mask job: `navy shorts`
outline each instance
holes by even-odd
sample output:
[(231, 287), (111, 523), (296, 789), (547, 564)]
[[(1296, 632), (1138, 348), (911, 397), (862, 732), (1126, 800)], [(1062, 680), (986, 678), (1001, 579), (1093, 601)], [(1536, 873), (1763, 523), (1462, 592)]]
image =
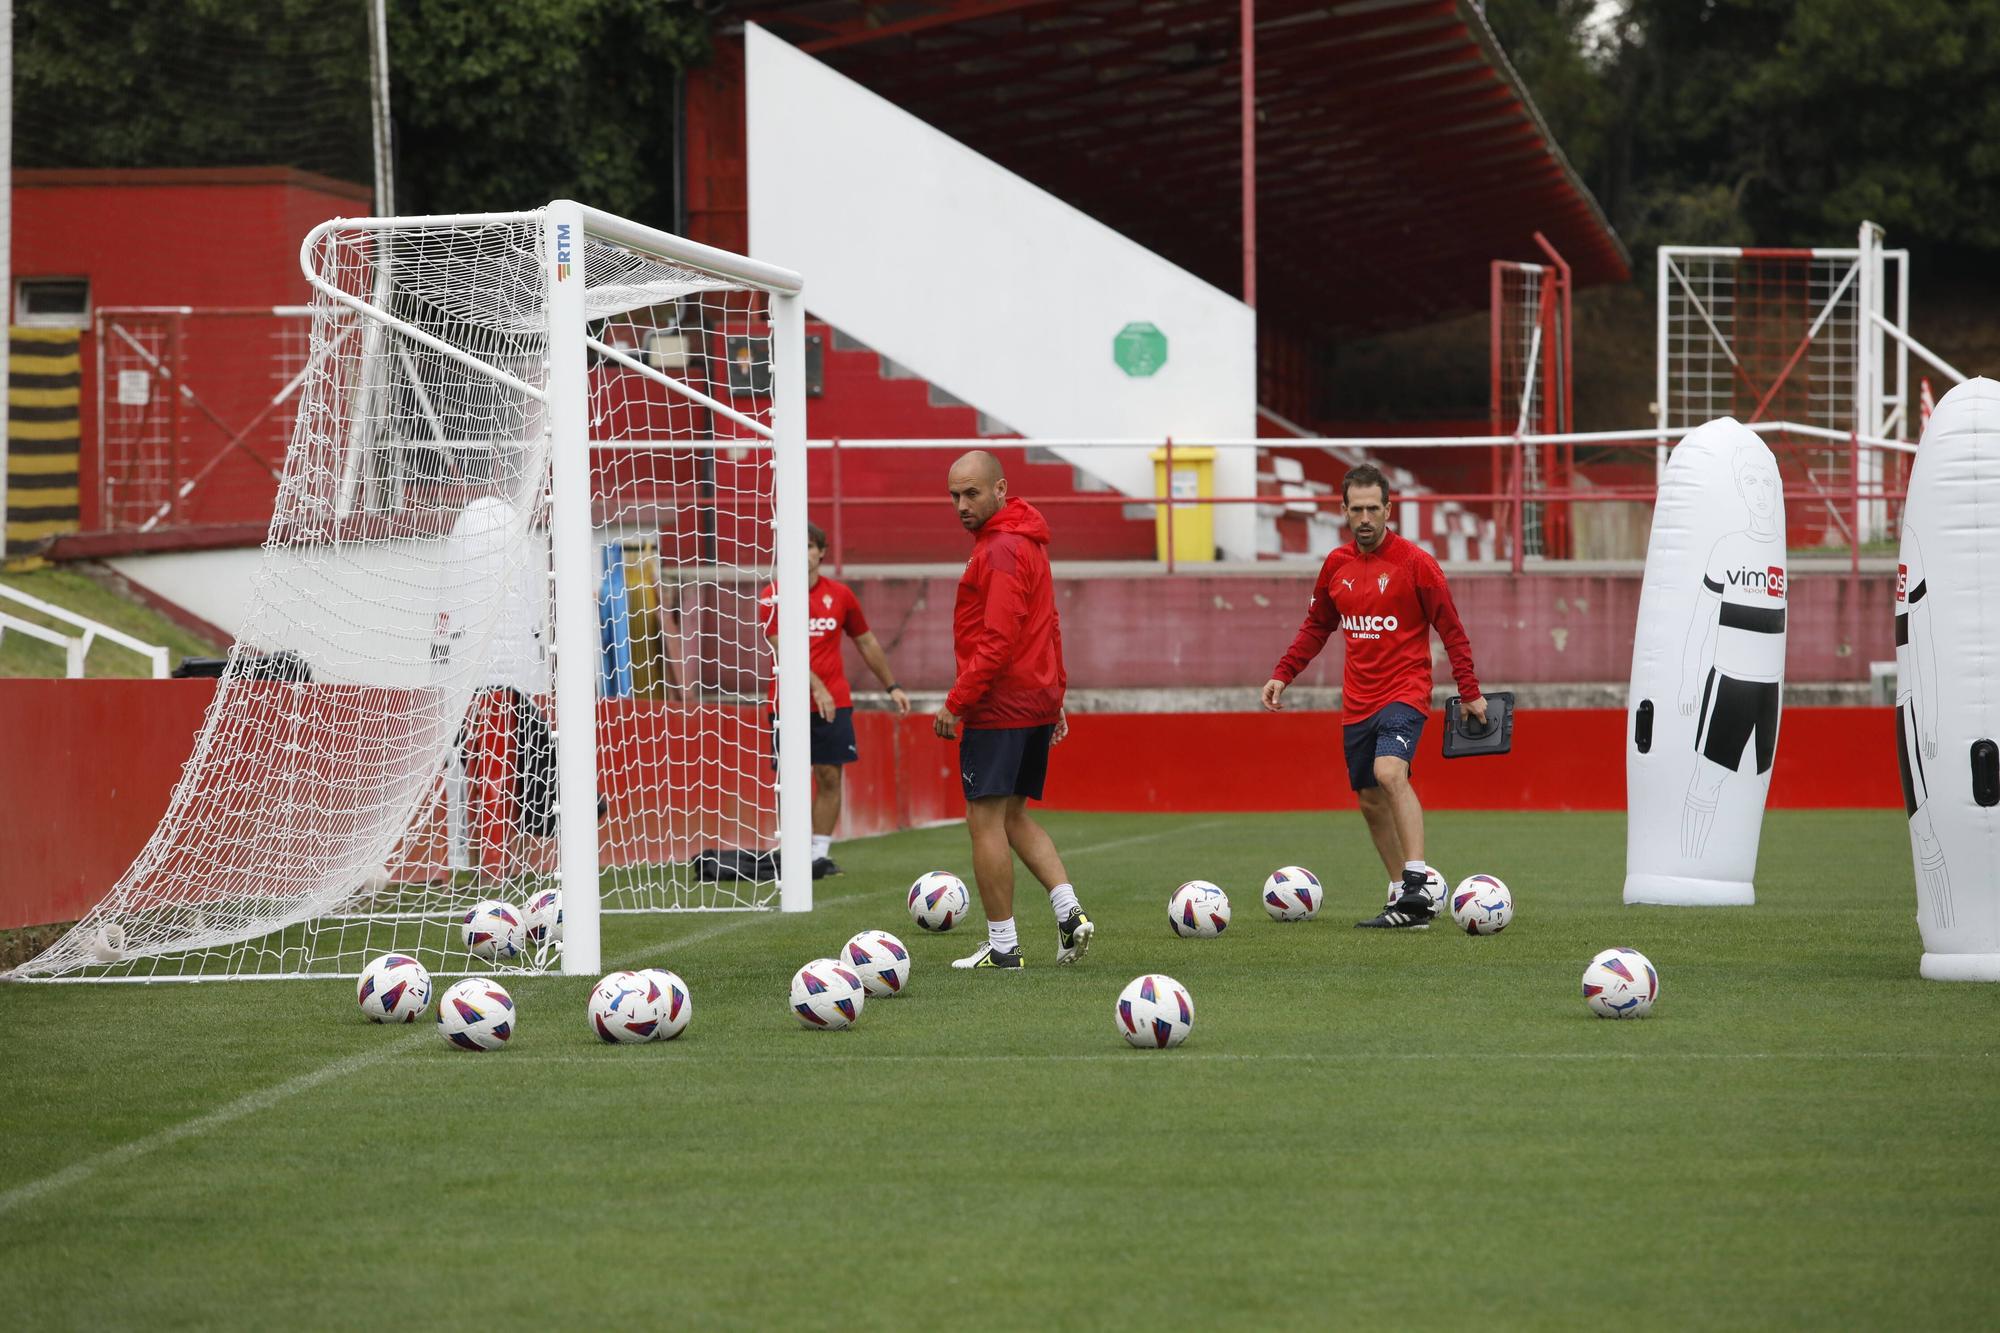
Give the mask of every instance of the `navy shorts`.
[[(840, 766), (858, 761), (858, 754), (851, 707), (837, 708), (834, 719), (826, 722), (814, 709), (810, 724), (810, 762), (814, 765)], [(778, 750), (778, 720), (776, 714), (770, 714), (773, 756)]]
[(1351, 789), (1357, 791), (1378, 786), (1373, 769), (1376, 757), (1389, 756), (1412, 762), (1427, 717), (1423, 711), (1405, 703), (1391, 703), (1366, 719), (1342, 727)]
[(1042, 798), (1055, 725), (1045, 724), (1038, 726), (990, 729), (961, 727), (960, 734), (960, 763), (962, 788), (967, 801), (998, 796), (1021, 796), (1038, 800)]

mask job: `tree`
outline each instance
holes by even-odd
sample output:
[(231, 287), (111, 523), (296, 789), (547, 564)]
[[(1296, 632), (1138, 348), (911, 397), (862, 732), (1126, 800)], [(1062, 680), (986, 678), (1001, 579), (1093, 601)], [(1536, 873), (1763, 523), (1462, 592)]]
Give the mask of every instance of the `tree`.
[(676, 79), (681, 70), (707, 56), (707, 19), (691, 6), (627, 0), (404, 0), (391, 8), (390, 34), (400, 207), (405, 211), (459, 212), (528, 207), (555, 197), (574, 197), (652, 225), (672, 227), (675, 197)]
[[(399, 211), (457, 212), (525, 208), (567, 194), (655, 225), (673, 225), (677, 74), (707, 54), (708, 16), (695, 5), (626, 0), (392, 0), (388, 10)], [(367, 0), (16, 0), (16, 162), (29, 167), (136, 167), (289, 165), (367, 184), (373, 180)]]

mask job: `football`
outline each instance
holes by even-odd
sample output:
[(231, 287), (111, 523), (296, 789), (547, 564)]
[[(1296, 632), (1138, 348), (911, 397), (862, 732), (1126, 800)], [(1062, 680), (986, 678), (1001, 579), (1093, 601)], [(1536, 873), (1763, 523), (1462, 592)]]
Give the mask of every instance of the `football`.
[(441, 1037), (453, 1046), (470, 1051), (498, 1050), (512, 1038), (515, 1023), (514, 1003), (507, 991), (496, 982), (482, 978), (466, 978), (450, 986), (439, 999), (438, 1026)]
[(922, 929), (933, 932), (949, 931), (969, 910), (969, 894), (963, 881), (948, 872), (930, 871), (919, 877), (909, 888), (907, 903), (913, 921)]
[(1612, 948), (1600, 952), (1587, 967), (1582, 978), (1582, 995), (1589, 1009), (1599, 1017), (1619, 1019), (1645, 1017), (1651, 1010), (1659, 993), (1659, 976), (1654, 966), (1643, 954), (1628, 948)]
[(804, 1027), (822, 1030), (836, 1030), (851, 1027), (861, 1015), (866, 992), (861, 979), (852, 969), (833, 959), (823, 958), (811, 961), (796, 972), (792, 981), (790, 1001), (794, 1015)]
[(1267, 879), (1263, 887), (1263, 900), (1266, 911), (1274, 921), (1285, 922), (1309, 920), (1314, 917), (1324, 898), (1321, 882), (1306, 868), (1287, 865), (1275, 871)]
[(560, 943), (563, 936), (562, 896), (560, 890), (548, 889), (533, 894), (520, 913), (523, 927), (524, 948), (540, 959), (549, 948)]
[(1160, 974), (1147, 974), (1136, 978), (1124, 988), (1114, 1008), (1114, 1017), (1119, 1032), (1130, 1045), (1144, 1049), (1165, 1049), (1179, 1046), (1189, 1036), (1194, 1018), (1193, 1002), (1187, 989), (1171, 978)]
[(884, 997), (900, 994), (908, 983), (911, 969), (910, 955), (900, 940), (886, 931), (866, 930), (855, 935), (843, 947), (839, 958), (860, 978), (868, 997)]
[(415, 959), (404, 955), (390, 954), (373, 959), (362, 971), (357, 985), (357, 1001), (362, 1012), (370, 1020), (378, 1023), (413, 1022), (428, 1009), (432, 983), (427, 969)]
[(464, 945), (471, 955), (484, 961), (495, 962), (512, 961), (520, 956), (525, 946), (524, 929), (519, 910), (507, 903), (495, 899), (476, 903), (464, 916), (462, 930)]
[(678, 1037), (688, 1027), (692, 1010), (691, 994), (683, 980), (675, 973), (665, 969), (649, 968), (640, 970), (639, 974), (655, 982), (662, 993), (660, 1020), (654, 1035), (654, 1040), (665, 1041)]
[(1498, 934), (1511, 922), (1514, 912), (1511, 891), (1496, 877), (1483, 874), (1475, 874), (1462, 881), (1453, 890), (1449, 901), (1452, 921), (1467, 934), (1476, 936)]
[(1176, 935), (1186, 938), (1215, 938), (1225, 931), (1230, 921), (1230, 903), (1223, 890), (1211, 882), (1197, 880), (1183, 883), (1170, 898), (1168, 913), (1171, 928)]
[[(1434, 911), (1445, 910), (1448, 900), (1448, 883), (1438, 870), (1426, 864), (1426, 894)], [(1401, 896), (1403, 891), (1402, 881), (1398, 879), (1389, 882), (1384, 906), (1393, 906)]]
[(617, 1044), (632, 1044), (654, 1040), (658, 1032), (667, 997), (657, 978), (640, 972), (626, 970), (605, 975), (592, 991), (588, 1001), (589, 1023), (602, 1042)]

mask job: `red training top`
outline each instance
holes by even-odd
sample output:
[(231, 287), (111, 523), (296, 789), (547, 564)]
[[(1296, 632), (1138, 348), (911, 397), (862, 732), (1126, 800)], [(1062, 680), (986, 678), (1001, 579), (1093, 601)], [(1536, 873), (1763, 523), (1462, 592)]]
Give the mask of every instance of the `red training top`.
[[(870, 630), (853, 591), (846, 585), (821, 575), (808, 590), (808, 623), (810, 646), (810, 669), (830, 691), (836, 708), (852, 706), (852, 695), (845, 675), (841, 643), (841, 631), (856, 638)], [(766, 585), (759, 597), (764, 632), (768, 639), (777, 633), (777, 597), (775, 585)], [(770, 693), (771, 708), (777, 707), (777, 683), (774, 677)]]
[(1434, 627), (1445, 647), (1463, 701), (1481, 698), (1469, 643), (1437, 561), (1419, 546), (1391, 531), (1372, 553), (1363, 553), (1353, 541), (1330, 552), (1316, 581), (1308, 613), (1293, 644), (1271, 674), (1288, 685), (1316, 656), (1336, 627), (1346, 636), (1342, 716), (1344, 724), (1364, 720), (1391, 703), (1406, 703), (1428, 714), (1432, 688), (1429, 630)]
[(967, 726), (991, 729), (1028, 727), (1054, 723), (1061, 713), (1066, 684), (1047, 548), (1051, 534), (1045, 518), (1025, 501), (1010, 499), (981, 527), (957, 590), (953, 624), (957, 677), (944, 706)]

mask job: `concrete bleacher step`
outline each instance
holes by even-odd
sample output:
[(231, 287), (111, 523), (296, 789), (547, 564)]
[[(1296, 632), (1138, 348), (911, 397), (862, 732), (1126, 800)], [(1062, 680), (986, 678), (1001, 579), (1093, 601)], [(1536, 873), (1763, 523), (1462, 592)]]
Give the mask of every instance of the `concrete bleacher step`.
[[(816, 439), (911, 438), (958, 440), (994, 451), (1006, 465), (1013, 492), (1029, 500), (1108, 494), (1113, 488), (1048, 451), (1019, 442), (1010, 427), (840, 330), (813, 319), (808, 330), (824, 336), (823, 393), (809, 402), (809, 431)], [(962, 560), (965, 536), (946, 512), (942, 471), (952, 451), (947, 447), (934, 450), (858, 450), (840, 455), (842, 495), (939, 496), (936, 513), (921, 506), (842, 501), (840, 526), (844, 558), (850, 562)], [(1155, 540), (1150, 506), (1054, 504), (1044, 509), (1056, 533), (1054, 555), (1062, 560), (1151, 558)], [(813, 519), (832, 529), (832, 462), (826, 454), (814, 453), (808, 464)]]

